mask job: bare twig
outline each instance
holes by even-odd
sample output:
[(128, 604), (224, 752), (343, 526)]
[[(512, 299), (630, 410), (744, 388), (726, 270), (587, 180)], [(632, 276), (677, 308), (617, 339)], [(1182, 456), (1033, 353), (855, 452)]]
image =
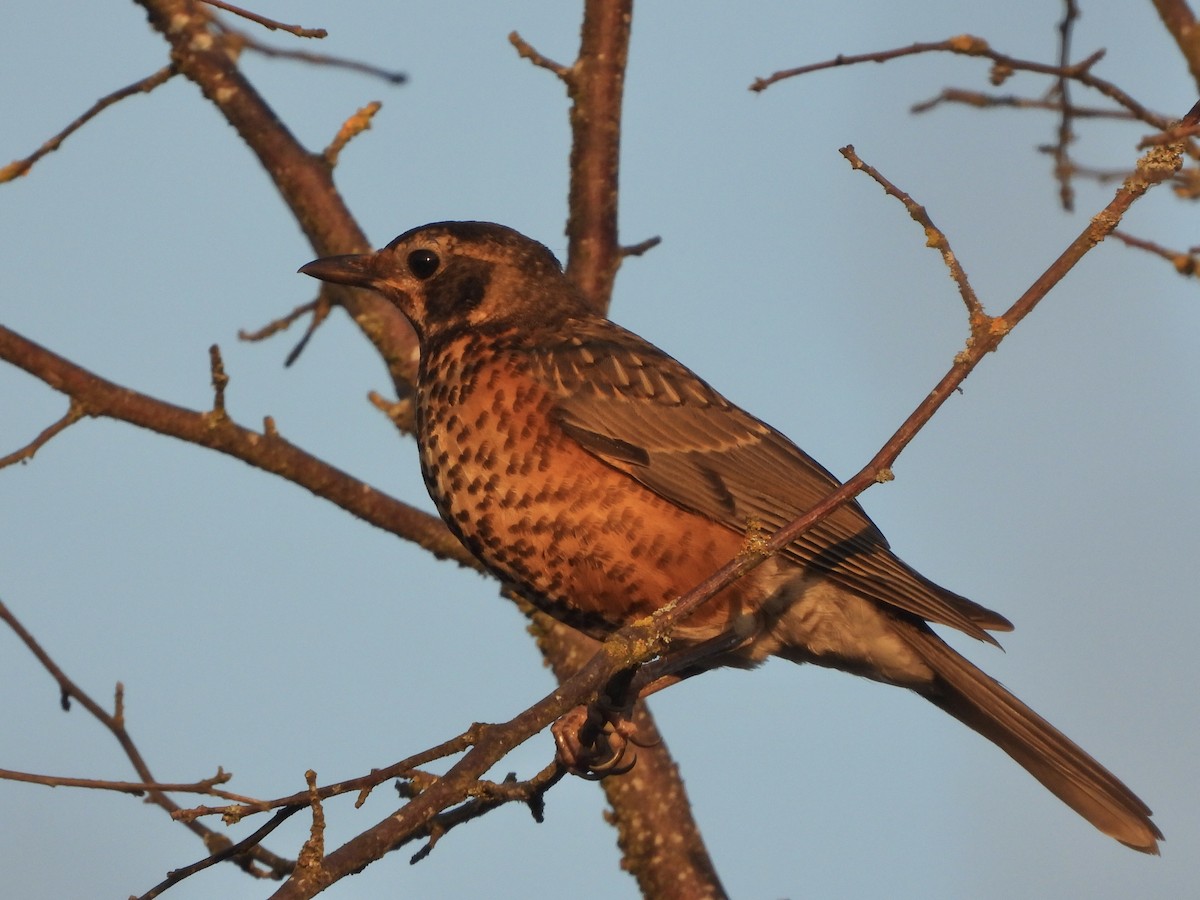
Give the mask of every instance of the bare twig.
[[(1062, 101), (1043, 98), (1033, 98), (1014, 95), (997, 95), (957, 88), (946, 88), (934, 98), (914, 104), (909, 110), (914, 113), (927, 112), (944, 103), (954, 103), (981, 108), (1008, 108), (1044, 110), (1059, 113), (1063, 112)], [(1125, 120), (1132, 120), (1133, 116), (1127, 110), (1092, 107), (1071, 106), (1070, 111), (1071, 118), (1103, 118)]]
[(623, 257), (640, 256), (662, 243), (662, 238), (659, 236), (653, 236), (638, 243), (621, 247), (620, 252)]
[(314, 796), (321, 801), (349, 793), (358, 793), (359, 797), (355, 805), (360, 806), (375, 787), (394, 778), (409, 779), (419, 778), (419, 768), (431, 762), (462, 752), (476, 744), (481, 726), (475, 725), (466, 731), (440, 744), (382, 768), (374, 769), (366, 775), (267, 801), (252, 800), (224, 806), (202, 806), (178, 811), (173, 817), (187, 822), (204, 816), (220, 815), (227, 824), (233, 824), (247, 816), (275, 809), (309, 804)]
[(545, 57), (514, 32), (508, 37), (520, 56), (558, 76), (564, 82), (572, 102), (570, 117), (573, 137), (570, 164), (567, 277), (573, 281), (597, 312), (608, 308), (615, 276), (623, 255), (617, 237), (617, 212), (621, 110), (633, 0), (586, 0), (578, 59), (570, 69)]
[(219, 346), (213, 343), (210, 347), (210, 367), (211, 381), (214, 392), (214, 399), (212, 412), (214, 416), (223, 419), (227, 417), (225, 405), (225, 390), (229, 382), (229, 377), (225, 372)]
[(227, 783), (233, 775), (220, 769), (215, 776), (196, 782), (185, 783), (131, 782), (49, 775), (0, 769), (0, 780), (37, 784), (53, 787), (73, 787), (107, 791), (142, 796), (149, 792), (204, 794), (230, 800), (235, 803), (250, 805), (260, 803), (252, 798), (219, 789), (215, 785)]
[(344, 69), (383, 80), (393, 85), (405, 84), (408, 80), (408, 74), (398, 70), (388, 69), (357, 60), (334, 55), (294, 49), (275, 47), (258, 40), (247, 33), (230, 28), (224, 22), (216, 21), (212, 24), (224, 34), (226, 39), (237, 51), (248, 50), (259, 54), (270, 59), (282, 59), (310, 65)]
[[(123, 693), (122, 687), (118, 682), (113, 714), (108, 713), (76, 684), (72, 681), (20, 622), (4, 603), (0, 600), (0, 617), (38, 660), (59, 686), (62, 707), (68, 710), (70, 700), (76, 700), (115, 737), (139, 778), (150, 801), (170, 814), (180, 809), (159, 786), (160, 782), (154, 778), (134, 741), (125, 728)], [(259, 846), (248, 854), (238, 857), (238, 865), (248, 873), (261, 876), (263, 872), (255, 867), (255, 862), (264, 865), (269, 872), (282, 873), (290, 870), (291, 863)], [(207, 847), (222, 847), (230, 843), (226, 837), (197, 822), (186, 822), (186, 826), (202, 840)]]
[(617, 225), (621, 123), (625, 72), (632, 16), (632, 0), (585, 0), (580, 49), (569, 91), (572, 102), (570, 117), (572, 132), (570, 167), (567, 276), (598, 311), (608, 309), (616, 273), (621, 261)]
[(517, 781), (512, 774), (502, 783), (481, 781), (477, 787), (477, 797), (435, 816), (427, 828), (427, 842), (409, 861), (414, 864), (426, 858), (432, 851), (438, 840), (456, 826), (477, 819), (499, 806), (514, 802), (522, 802), (529, 806), (536, 821), (541, 822), (544, 794), (564, 777), (566, 771), (555, 761), (528, 781)]
[(830, 60), (777, 71), (769, 76), (756, 78), (749, 89), (755, 92), (761, 92), (780, 81), (835, 67), (848, 66), (868, 62), (881, 63), (907, 56), (935, 52), (947, 52), (975, 56), (988, 56), (990, 49), (985, 40), (969, 35), (961, 35), (944, 41), (914, 43), (906, 47), (855, 55), (839, 54)]
[[(319, 154), (310, 153), (298, 142), (238, 68), (234, 53), (236, 42), (213, 23), (210, 8), (185, 0), (136, 0), (147, 11), (150, 24), (169, 42), (173, 61), (181, 74), (196, 83), (259, 159), (318, 255), (361, 252), (370, 249), (364, 234), (353, 219), (332, 182), (331, 171)], [(337, 290), (333, 294), (380, 353), (399, 392), (411, 380), (415, 370), (415, 338), (404, 316), (382, 298), (361, 290)]]
[(43, 430), (33, 441), (21, 448), (0, 458), (0, 470), (17, 462), (24, 462), (33, 458), (37, 451), (60, 433), (82, 418), (85, 414), (83, 407), (72, 399), (66, 412), (63, 417)]
[(0, 183), (13, 180), (26, 174), (38, 160), (52, 152), (56, 151), (68, 137), (105, 109), (128, 97), (138, 93), (149, 93), (175, 75), (177, 71), (174, 65), (168, 65), (155, 73), (103, 97), (65, 128), (47, 141), (36, 151), (26, 158), (14, 161), (0, 169)]
[(449, 559), (478, 570), (479, 564), (436, 517), (401, 502), (304, 452), (267, 427), (260, 433), (241, 427), (229, 419), (217, 420), (209, 413), (194, 411), (160, 401), (105, 380), (0, 325), (0, 358), (26, 371), (77, 401), (84, 415), (110, 417), (236, 457), (256, 467), (284, 477), (347, 510), (371, 524), (415, 542), (440, 559)]
[(529, 60), (533, 65), (550, 71), (570, 86), (575, 71), (570, 67), (565, 66), (550, 59), (539, 52), (520, 36), (518, 32), (514, 31), (508, 35), (508, 40), (517, 51), (519, 57)]
[(818, 71), (836, 67), (870, 62), (880, 63), (907, 56), (939, 52), (990, 59), (994, 65), (1015, 71), (1023, 71), (1055, 77), (1064, 77), (1097, 91), (1128, 111), (1131, 116), (1158, 129), (1166, 129), (1170, 123), (1162, 116), (1149, 110), (1142, 104), (1112, 83), (1094, 76), (1090, 71), (1099, 57), (1095, 54), (1078, 63), (1065, 67), (1016, 58), (993, 50), (984, 39), (970, 35), (960, 35), (943, 41), (915, 43), (906, 47), (857, 55), (840, 55), (830, 60), (790, 69), (778, 71), (767, 77), (757, 79), (749, 86), (752, 91), (760, 92), (780, 81)]
[(1114, 230), (1111, 235), (1127, 246), (1143, 250), (1169, 261), (1179, 274), (1188, 277), (1200, 277), (1200, 257), (1195, 249), (1187, 251), (1180, 251), (1172, 250), (1154, 242), (1136, 237), (1120, 230)]
[(238, 331), (239, 339), (245, 341), (260, 341), (288, 328), (297, 320), (310, 312), (312, 317), (302, 336), (285, 358), (285, 367), (290, 367), (299, 357), (316, 331), (332, 311), (333, 305), (330, 292), (323, 287), (315, 300), (297, 307), (287, 314), (274, 320), (257, 330), (251, 332), (243, 329)]
[(301, 881), (313, 877), (319, 881), (320, 868), (324, 853), (325, 818), (323, 805), (316, 785), (317, 777), (316, 772), (310, 769), (306, 773), (308, 807), (311, 811), (311, 822), (309, 834), (298, 856), (293, 877)]
[(1074, 192), (1071, 182), (1073, 168), (1069, 153), (1069, 145), (1075, 139), (1071, 125), (1072, 109), (1070, 97), (1070, 80), (1067, 74), (1070, 63), (1070, 46), (1074, 24), (1080, 13), (1074, 0), (1064, 0), (1065, 7), (1064, 16), (1058, 27), (1060, 37), (1058, 64), (1060, 71), (1056, 80), (1055, 93), (1062, 106), (1057, 137), (1053, 152), (1055, 164), (1054, 173), (1059, 185), (1060, 201), (1065, 211), (1072, 212), (1074, 207)]
[[(779, 530), (768, 540), (745, 552), (668, 606), (654, 613), (652, 625), (622, 629), (621, 633), (635, 650), (625, 661), (634, 664), (644, 661), (647, 650), (655, 652), (672, 627), (699, 605), (790, 543), (813, 525), (875, 483), (888, 479), (892, 464), (902, 450), (986, 355), (994, 350), (1004, 338), (1090, 250), (1113, 231), (1128, 208), (1151, 187), (1171, 178), (1182, 162), (1182, 144), (1153, 148), (1141, 157), (1136, 168), (1104, 210), (1097, 215), (1049, 268), (1001, 316), (974, 315), (971, 324), (971, 338), (942, 379), (867, 465), (838, 489), (803, 515)], [(1188, 125), (1200, 112), (1200, 103), (1183, 121)]]
[(287, 32), (299, 37), (321, 39), (326, 37), (328, 33), (324, 28), (309, 29), (296, 25), (288, 25), (268, 18), (220, 0), (201, 0), (214, 7), (254, 22), (270, 30), (279, 30)]
[[(252, 342), (261, 341), (289, 328), (298, 319), (310, 313), (317, 313), (322, 302), (320, 298), (296, 307), (291, 312), (268, 323), (257, 330), (249, 331), (241, 328), (238, 332), (238, 338), (243, 341)], [(327, 302), (323, 303), (327, 309), (332, 305)]]
[(1190, 141), (1200, 133), (1200, 126), (1193, 124), (1186, 124), (1182, 119), (1181, 122), (1167, 129), (1145, 137), (1138, 143), (1138, 149), (1145, 149), (1155, 146), (1161, 146), (1181, 141), (1189, 142), (1186, 146), (1191, 146)]
[(873, 167), (863, 162), (856, 153), (852, 145), (848, 145), (839, 151), (854, 169), (863, 171), (879, 184), (887, 194), (900, 201), (914, 220), (923, 227), (926, 235), (926, 246), (938, 250), (956, 285), (967, 310), (970, 319), (973, 323), (985, 314), (963, 268), (944, 233), (932, 221), (925, 207), (917, 203), (905, 192), (899, 189)]
[(372, 119), (382, 106), (380, 102), (374, 101), (361, 108), (342, 125), (337, 134), (322, 154), (327, 164), (332, 168), (336, 166), (340, 153), (350, 141), (359, 134), (370, 128)]
[[(261, 842), (280, 825), (303, 807), (295, 806), (277, 811), (275, 815), (256, 831), (237, 843), (233, 843), (186, 867), (174, 870), (161, 882), (149, 891), (140, 896), (137, 900), (153, 900), (174, 885), (191, 876), (218, 863), (243, 856), (260, 848)], [(293, 870), (294, 864), (289, 863), (288, 868), (270, 872), (269, 877), (283, 877)]]

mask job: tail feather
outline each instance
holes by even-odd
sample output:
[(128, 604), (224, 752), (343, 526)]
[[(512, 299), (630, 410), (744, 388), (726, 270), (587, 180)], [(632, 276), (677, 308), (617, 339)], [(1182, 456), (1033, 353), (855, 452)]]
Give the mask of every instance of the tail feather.
[(927, 629), (904, 629), (904, 638), (938, 676), (931, 688), (920, 691), (927, 699), (1001, 748), (1053, 793), (1101, 831), (1129, 847), (1155, 855), (1163, 835), (1150, 818), (1151, 810), (1124, 784), (1068, 738)]

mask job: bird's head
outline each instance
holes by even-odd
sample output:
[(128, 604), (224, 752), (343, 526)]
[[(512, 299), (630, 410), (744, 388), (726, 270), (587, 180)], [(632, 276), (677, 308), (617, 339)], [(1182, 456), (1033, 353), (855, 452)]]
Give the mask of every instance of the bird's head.
[(505, 226), (483, 222), (439, 222), (412, 229), (374, 253), (321, 258), (302, 266), (300, 272), (324, 281), (372, 289), (391, 301), (410, 321), (422, 342), (451, 330), (544, 326), (587, 312), (586, 305), (562, 273), (560, 264), (547, 247)]

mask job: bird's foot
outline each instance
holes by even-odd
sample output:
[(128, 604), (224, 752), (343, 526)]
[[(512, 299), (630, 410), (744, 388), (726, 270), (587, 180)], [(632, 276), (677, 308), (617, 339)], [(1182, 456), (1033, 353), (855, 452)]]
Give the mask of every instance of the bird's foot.
[(607, 776), (624, 774), (632, 768), (638, 759), (635, 751), (628, 760), (629, 745), (646, 746), (637, 740), (637, 729), (632, 717), (633, 705), (617, 708), (601, 699), (591, 704), (574, 708), (555, 723), (551, 728), (557, 748), (558, 759), (569, 772), (590, 780), (599, 780)]

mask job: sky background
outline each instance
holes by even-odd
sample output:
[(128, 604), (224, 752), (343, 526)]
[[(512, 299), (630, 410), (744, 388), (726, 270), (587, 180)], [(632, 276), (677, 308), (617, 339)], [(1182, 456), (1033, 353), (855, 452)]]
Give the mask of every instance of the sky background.
[[(1200, 885), (1200, 704), (1197, 700), (1200, 447), (1200, 288), (1160, 260), (1111, 242), (1091, 254), (944, 407), (863, 503), (903, 557), (931, 578), (1012, 618), (1005, 652), (951, 639), (1107, 766), (1148, 802), (1167, 837), (1160, 860), (1133, 853), (1096, 832), (991, 745), (912, 694), (835, 673), (774, 662), (755, 672), (713, 672), (653, 699), (725, 887), (736, 898), (1182, 897)], [(1050, 113), (943, 108), (915, 117), (908, 108), (950, 85), (987, 89), (987, 63), (942, 54), (820, 73), (751, 94), (750, 81), (782, 67), (970, 32), (1019, 57), (1054, 60), (1059, 3), (847, 3), (639, 3), (626, 83), (620, 228), (626, 244), (661, 234), (663, 244), (621, 270), (611, 311), (846, 478), (861, 467), (939, 379), (966, 338), (964, 311), (943, 265), (901, 207), (836, 153), (846, 143), (929, 208), (993, 313), (1008, 307), (1109, 199), (1113, 188), (1078, 183), (1077, 215), (1062, 212), (1045, 154), (1058, 123)], [(268, 798), (300, 790), (309, 767), (325, 782), (355, 776), (451, 737), (476, 720), (505, 721), (553, 686), (516, 612), (485, 578), (433, 559), (290, 484), (214, 453), (110, 421), (87, 420), (57, 438), (30, 463), (0, 471), (0, 595), (75, 681), (105, 704), (123, 681), (128, 728), (161, 781), (194, 781), (225, 767), (235, 791)], [(400, 439), (365, 394), (389, 388), (383, 365), (345, 317), (336, 314), (290, 370), (281, 365), (299, 331), (256, 345), (235, 338), (312, 298), (316, 286), (294, 270), (314, 255), (251, 154), (191, 83), (178, 79), (109, 110), (17, 183), (0, 186), (0, 322), (106, 378), (183, 406), (209, 407), (208, 345), (224, 350), (230, 414), (251, 428), (271, 414), (288, 440), (394, 495), (429, 509), (411, 440)], [(506, 223), (564, 253), (568, 101), (558, 80), (518, 59), (505, 37), (513, 28), (554, 60), (576, 57), (580, 8), (570, 3), (261, 2), (255, 11), (331, 32), (321, 45), (265, 34), (273, 44), (336, 53), (408, 72), (406, 86), (246, 54), (243, 68), (295, 134), (317, 151), (363, 103), (384, 101), (371, 130), (343, 151), (336, 181), (375, 245), (426, 221), (472, 217)], [(328, 897), (633, 897), (596, 785), (574, 779), (551, 792), (543, 826), (516, 806), (454, 831), (417, 867), (402, 850), (326, 892)], [(195, 837), (134, 797), (5, 783), (0, 785), (4, 893), (25, 898), (127, 897), (204, 854)], [(0, 35), (0, 162), (25, 156), (101, 96), (163, 66), (167, 49), (134, 3), (13, 2)], [(133, 777), (114, 740), (80, 708), (64, 715), (52, 680), (9, 632), (0, 632), (0, 767), (117, 780)], [(1075, 34), (1075, 57), (1108, 48), (1096, 72), (1163, 113), (1182, 115), (1197, 91), (1150, 5), (1089, 2)], [(65, 399), (23, 373), (0, 367), (0, 455), (22, 446), (65, 411)], [(1160, 189), (1135, 207), (1124, 227), (1177, 249), (1200, 243), (1196, 210)], [(1145, 127), (1079, 120), (1078, 161), (1098, 167), (1129, 167)], [(222, 866), (173, 888), (171, 898), (261, 898), (273, 888)], [(327, 804), (330, 848), (381, 819), (397, 802), (381, 787), (360, 812), (346, 799)], [(513, 753), (495, 773), (534, 774), (553, 753), (546, 734)], [(293, 857), (308, 828), (301, 814), (267, 842)], [(1002, 90), (1039, 95), (1048, 83), (1019, 75)]]

